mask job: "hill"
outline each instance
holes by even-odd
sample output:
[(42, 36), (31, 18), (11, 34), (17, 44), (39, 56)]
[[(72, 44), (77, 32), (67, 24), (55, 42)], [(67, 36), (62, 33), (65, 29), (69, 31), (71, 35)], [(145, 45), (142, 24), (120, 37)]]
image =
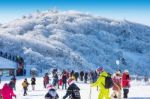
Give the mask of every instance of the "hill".
[(40, 69), (48, 70), (51, 67), (57, 67), (61, 69), (87, 70), (95, 69), (98, 66), (103, 66), (107, 70), (111, 72), (117, 68), (116, 64), (116, 60), (120, 60), (120, 67), (122, 70), (128, 68), (132, 73), (136, 73), (144, 75), (149, 74), (150, 65), (150, 27), (140, 24), (131, 22), (126, 20), (120, 21), (105, 18), (99, 17), (101, 16), (96, 16), (75, 11), (59, 11), (49, 10), (51, 11), (39, 12), (40, 11), (24, 16), (21, 18), (5, 24), (0, 25), (0, 47), (1, 51), (20, 55), (25, 58), (25, 63), (35, 65)]

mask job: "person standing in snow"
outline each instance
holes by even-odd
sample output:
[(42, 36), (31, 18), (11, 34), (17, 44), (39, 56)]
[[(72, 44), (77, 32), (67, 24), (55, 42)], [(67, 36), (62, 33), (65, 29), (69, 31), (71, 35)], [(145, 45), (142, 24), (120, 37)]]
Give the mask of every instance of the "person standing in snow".
[(16, 90), (16, 79), (15, 74), (11, 79), (10, 84), (13, 89)]
[(45, 96), (45, 99), (58, 99), (59, 97), (59, 96), (56, 91), (55, 89), (56, 88), (51, 85), (49, 85), (48, 88), (49, 90)]
[(114, 98), (121, 99), (121, 75), (120, 71), (116, 71), (112, 78), (114, 84), (112, 89), (113, 91), (112, 96), (111, 94), (112, 99)]
[(2, 89), (1, 88), (1, 93), (0, 93), (2, 97), (2, 99), (14, 99), (11, 97), (15, 97), (16, 99), (16, 96), (13, 91), (13, 90), (10, 85), (6, 83), (6, 85), (5, 83)]
[(88, 77), (88, 72), (86, 72), (84, 78), (84, 82), (87, 83)]
[(77, 72), (75, 72), (74, 75), (76, 81), (78, 81), (79, 73)]
[(105, 83), (105, 76), (106, 78), (109, 74), (105, 71), (104, 70), (102, 67), (100, 67), (96, 70), (100, 73), (100, 75), (96, 82), (92, 84), (91, 83), (91, 87), (95, 87), (98, 86), (99, 88), (99, 92), (98, 99), (110, 99), (109, 94), (109, 89), (107, 89), (104, 87)]
[(45, 89), (48, 83), (49, 85), (49, 77), (47, 73), (46, 73), (44, 77), (43, 76), (43, 81), (44, 87)]
[(80, 95), (80, 91), (79, 93), (80, 89), (75, 83), (74, 79), (69, 79), (68, 82), (69, 86), (65, 95), (63, 98), (64, 99), (66, 99), (69, 95), (69, 99), (81, 99)]
[(122, 77), (122, 82), (123, 94), (123, 98), (128, 98), (128, 96), (130, 85), (130, 80), (129, 71), (128, 70), (124, 70)]
[(83, 81), (84, 72), (82, 70), (80, 73), (80, 80)]
[(35, 76), (33, 74), (33, 77), (31, 79), (32, 90), (35, 90), (36, 80)]
[(70, 77), (74, 76), (74, 70), (72, 70), (70, 74)]
[(63, 71), (62, 77), (62, 81), (63, 85), (62, 83), (62, 89), (64, 89), (64, 86), (66, 90), (67, 88), (67, 75), (66, 71)]
[(53, 75), (53, 82), (52, 83), (55, 88), (57, 84), (58, 88), (59, 88), (59, 83), (58, 85), (59, 78), (57, 73), (55, 72)]
[(28, 86), (29, 84), (26, 78), (25, 79), (22, 84), (24, 92), (23, 96), (24, 94), (24, 96), (27, 95)]

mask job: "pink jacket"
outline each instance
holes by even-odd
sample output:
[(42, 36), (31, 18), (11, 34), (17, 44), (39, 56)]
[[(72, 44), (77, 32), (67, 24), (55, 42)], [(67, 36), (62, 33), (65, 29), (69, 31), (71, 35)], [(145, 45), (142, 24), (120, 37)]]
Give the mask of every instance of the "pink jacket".
[[(117, 76), (115, 76), (113, 77), (113, 81), (115, 84), (113, 86), (113, 90), (117, 91), (121, 90), (121, 78)], [(118, 87), (119, 87), (119, 88), (118, 89)]]
[(13, 91), (13, 90), (8, 84), (4, 84), (3, 88), (1, 90), (1, 94), (3, 98), (4, 99), (12, 99), (12, 96), (16, 97), (16, 96)]

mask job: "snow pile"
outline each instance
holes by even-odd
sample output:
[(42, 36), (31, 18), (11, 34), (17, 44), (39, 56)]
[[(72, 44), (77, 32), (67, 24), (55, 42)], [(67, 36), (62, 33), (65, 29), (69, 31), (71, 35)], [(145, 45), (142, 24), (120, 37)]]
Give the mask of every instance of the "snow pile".
[(126, 20), (120, 21), (111, 20), (109, 19), (82, 13), (75, 11), (65, 11), (65, 12), (50, 10), (51, 11), (39, 12), (39, 11), (35, 13), (24, 16), (20, 19), (15, 20), (7, 24), (2, 24), (0, 27), (0, 47), (2, 51), (9, 52), (23, 56), (25, 60), (26, 64), (35, 65), (40, 69), (44, 69), (46, 70), (52, 67), (58, 67), (61, 69), (65, 68), (79, 70), (85, 69), (87, 70), (94, 69), (98, 66), (103, 66), (110, 72), (117, 68), (115, 62), (118, 58), (120, 61), (120, 67), (123, 69), (128, 68), (132, 73), (147, 74), (150, 67), (150, 50), (149, 52), (150, 46), (150, 27), (143, 25), (135, 23), (130, 22)]

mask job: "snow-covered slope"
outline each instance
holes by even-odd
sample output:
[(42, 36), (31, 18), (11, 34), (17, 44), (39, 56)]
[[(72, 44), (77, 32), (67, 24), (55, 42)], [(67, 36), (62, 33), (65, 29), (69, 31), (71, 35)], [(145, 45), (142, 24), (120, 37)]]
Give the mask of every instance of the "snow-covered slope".
[(47, 69), (52, 66), (54, 67), (65, 68), (84, 69), (88, 70), (94, 68), (98, 66), (103, 66), (106, 70), (112, 71), (117, 68), (115, 61), (119, 58), (121, 62), (120, 66), (122, 69), (127, 68), (133, 73), (147, 74), (150, 67), (150, 27), (143, 25), (135, 23), (130, 22), (125, 20), (121, 21), (117, 21), (109, 19), (82, 13), (73, 11), (60, 12), (58, 11), (46, 11), (44, 12), (37, 12), (23, 17), (7, 24), (2, 24), (0, 27), (0, 49), (6, 52), (10, 52), (14, 54), (18, 54), (24, 57), (26, 64), (31, 64), (36, 65), (40, 68)]

